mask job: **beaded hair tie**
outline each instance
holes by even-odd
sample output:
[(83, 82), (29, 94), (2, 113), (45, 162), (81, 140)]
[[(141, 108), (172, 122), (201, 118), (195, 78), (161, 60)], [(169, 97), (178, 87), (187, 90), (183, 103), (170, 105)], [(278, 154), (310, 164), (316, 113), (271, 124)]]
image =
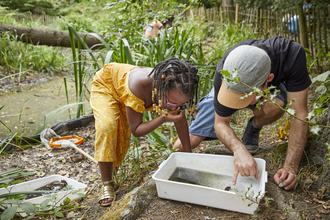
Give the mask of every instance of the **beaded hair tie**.
[[(153, 102), (152, 107), (153, 105), (153, 111), (160, 116), (161, 114), (164, 119), (168, 114), (168, 113), (167, 109), (162, 109), (161, 103), (162, 105), (162, 99), (161, 101), (160, 96), (157, 92), (157, 89), (155, 88), (153, 92), (152, 90), (152, 98)], [(191, 116), (193, 115), (194, 120), (196, 117), (197, 112), (198, 108), (197, 107), (193, 107), (187, 110), (189, 111), (188, 115)], [(158, 94), (158, 106), (156, 105), (155, 100), (155, 94)], [(195, 99), (193, 99), (192, 103), (196, 103)]]

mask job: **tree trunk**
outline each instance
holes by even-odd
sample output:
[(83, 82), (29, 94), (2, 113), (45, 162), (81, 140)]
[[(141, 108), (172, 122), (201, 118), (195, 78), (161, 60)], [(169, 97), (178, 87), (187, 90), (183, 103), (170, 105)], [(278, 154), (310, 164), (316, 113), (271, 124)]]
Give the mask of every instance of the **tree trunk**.
[(227, 20), (232, 23), (236, 22), (235, 21), (235, 9), (233, 0), (223, 0), (222, 3), (222, 7), (224, 15), (223, 17), (225, 21)]
[[(326, 190), (324, 196), (328, 197), (330, 194), (330, 161), (326, 159), (326, 154), (330, 154), (325, 144), (328, 142), (330, 143), (330, 128), (323, 128), (318, 136), (313, 136), (308, 139), (306, 151), (307, 159), (309, 159), (304, 162), (310, 164), (315, 164), (319, 167), (323, 166), (321, 174), (319, 178), (312, 186), (316, 191), (324, 187), (328, 190)], [(330, 126), (330, 109), (328, 109), (326, 113), (323, 117), (318, 124)]]
[[(63, 31), (51, 30), (31, 28), (23, 27), (19, 27), (10, 25), (0, 24), (0, 31), (7, 31), (17, 35), (21, 37), (22, 41), (26, 43), (31, 43), (35, 45), (60, 46), (61, 47), (71, 47), (70, 39), (68, 31)], [(93, 45), (100, 44), (100, 41), (95, 37), (86, 33), (78, 32), (78, 35), (83, 39), (85, 35), (87, 35), (86, 40), (86, 44), (91, 48), (96, 50), (97, 46), (92, 48)], [(75, 39), (76, 48), (78, 44), (77, 39)], [(98, 35), (102, 38), (104, 36)]]
[(298, 4), (297, 7), (297, 9), (299, 17), (299, 32), (301, 44), (304, 48), (309, 48), (308, 41), (308, 33), (307, 28), (306, 19), (305, 15), (303, 11), (303, 4)]

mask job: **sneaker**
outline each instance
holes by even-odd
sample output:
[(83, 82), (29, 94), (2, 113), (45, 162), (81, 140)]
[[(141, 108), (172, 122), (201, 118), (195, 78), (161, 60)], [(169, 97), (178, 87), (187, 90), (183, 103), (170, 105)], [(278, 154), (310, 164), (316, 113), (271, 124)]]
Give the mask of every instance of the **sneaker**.
[(254, 127), (252, 123), (253, 117), (248, 121), (242, 140), (243, 143), (246, 147), (248, 151), (252, 154), (256, 153), (258, 151), (259, 145), (258, 146), (259, 140), (259, 133), (261, 129), (257, 128)]

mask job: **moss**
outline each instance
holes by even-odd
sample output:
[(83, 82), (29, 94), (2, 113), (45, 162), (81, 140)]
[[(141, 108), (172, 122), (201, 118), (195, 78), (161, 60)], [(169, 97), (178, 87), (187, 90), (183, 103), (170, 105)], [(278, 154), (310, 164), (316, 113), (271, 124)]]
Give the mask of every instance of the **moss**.
[(118, 201), (115, 201), (111, 206), (104, 214), (99, 220), (113, 220), (122, 219), (121, 214), (125, 208), (129, 208), (127, 205), (127, 204), (130, 200), (131, 196), (130, 197), (131, 193), (129, 193), (123, 198)]

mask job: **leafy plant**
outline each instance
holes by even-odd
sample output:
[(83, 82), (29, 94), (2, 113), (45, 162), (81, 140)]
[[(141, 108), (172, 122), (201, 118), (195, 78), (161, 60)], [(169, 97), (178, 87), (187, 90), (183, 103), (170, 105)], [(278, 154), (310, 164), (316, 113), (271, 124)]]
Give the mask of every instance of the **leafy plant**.
[(243, 23), (234, 24), (228, 23), (216, 28), (216, 32), (213, 34), (218, 38), (216, 42), (215, 41), (215, 46), (212, 46), (213, 50), (210, 50), (208, 54), (205, 56), (210, 57), (214, 57), (216, 58), (216, 62), (220, 61), (220, 60), (227, 51), (233, 46), (244, 40), (249, 39), (258, 39), (260, 38), (259, 34), (252, 31), (250, 27)]
[[(111, 41), (116, 40), (116, 35), (120, 34), (122, 37), (126, 38), (130, 42), (136, 41), (140, 41), (144, 26), (153, 19), (157, 19), (163, 22), (169, 17), (175, 13), (175, 8), (179, 7), (186, 7), (182, 4), (178, 4), (176, 1), (170, 0), (172, 1), (142, 1), (124, 0), (119, 1), (107, 3), (103, 10), (107, 11), (109, 14), (109, 21), (111, 24), (111, 26), (106, 26), (105, 36)], [(154, 11), (148, 13), (146, 12), (151, 9)]]
[[(31, 191), (11, 193), (6, 194), (1, 196), (4, 197), (4, 195), (6, 199), (1, 201), (0, 205), (5, 209), (1, 215), (1, 220), (8, 220), (12, 219), (16, 215), (23, 217), (27, 217), (24, 219), (30, 219), (34, 218), (38, 216), (43, 216), (54, 215), (61, 218), (65, 216), (63, 213), (71, 211), (71, 210), (83, 208), (84, 207), (74, 205), (70, 205), (71, 199), (67, 196), (71, 194), (75, 196), (75, 194), (81, 197), (85, 197), (85, 194), (79, 193), (81, 189), (76, 190), (72, 190), (70, 186), (63, 190), (67, 191), (62, 197), (58, 197), (58, 194), (54, 193), (43, 197), (47, 198), (39, 204), (33, 204), (29, 202), (25, 202), (21, 199), (25, 197), (26, 194), (44, 193), (46, 192), (48, 193), (53, 191)], [(58, 204), (61, 202), (62, 200), (62, 204)]]
[(43, 46), (39, 46), (37, 47), (30, 44), (26, 44), (22, 42), (22, 38), (16, 34), (12, 34), (8, 32), (1, 33), (0, 42), (0, 65), (6, 67), (6, 75), (15, 74), (21, 78), (29, 71), (36, 71), (41, 72), (46, 71), (50, 73), (59, 72), (59, 67), (63, 66), (66, 60), (65, 56), (61, 55), (59, 52), (59, 48), (55, 48)]
[(30, 12), (34, 11), (36, 13), (40, 13), (40, 14), (44, 13), (51, 14), (58, 14), (59, 9), (69, 3), (69, 1), (51, 0), (53, 1), (43, 0), (27, 0), (22, 3), (22, 1), (16, 0), (0, 0), (0, 5), (3, 7), (7, 7), (13, 10), (18, 10), (22, 12)]
[(330, 88), (330, 81), (329, 74), (330, 76), (330, 71), (327, 71), (313, 78), (312, 79), (312, 84), (318, 84), (317, 89), (316, 87), (315, 91), (318, 97), (317, 98), (317, 102), (312, 103), (313, 110), (308, 114), (308, 118), (311, 122), (316, 123), (324, 114), (328, 108), (329, 107), (328, 102), (329, 102)]
[[(27, 220), (37, 216), (44, 216), (54, 214), (58, 217), (64, 217), (63, 213), (75, 209), (81, 208), (81, 207), (69, 205), (70, 201), (71, 201), (68, 197), (69, 194), (76, 194), (81, 197), (85, 197), (85, 194), (80, 193), (81, 189), (75, 190), (71, 189), (71, 185), (63, 189), (67, 192), (60, 198), (58, 198), (58, 194), (55, 193), (44, 197), (48, 199), (46, 199), (40, 204), (33, 204), (29, 202), (22, 200), (28, 194), (43, 193), (47, 192), (48, 193), (53, 191), (28, 191), (10, 192), (12, 188), (8, 188), (8, 193), (2, 194), (0, 196), (0, 209), (4, 210), (1, 215), (1, 220), (8, 220), (12, 219), (15, 215), (24, 216), (28, 215)], [(18, 167), (11, 170), (5, 171), (0, 173), (0, 188), (4, 188), (22, 182), (21, 178), (32, 175), (36, 173), (35, 171), (23, 172), (23, 167)], [(63, 205), (58, 206), (61, 201), (63, 201)]]
[(36, 174), (33, 171), (29, 172), (23, 172), (23, 168), (22, 167), (18, 167), (11, 170), (5, 171), (0, 173), (0, 188), (9, 186), (10, 183), (16, 184), (20, 182), (22, 181), (20, 180), (14, 181), (14, 179)]
[(279, 105), (275, 103), (275, 97), (279, 90), (275, 90), (275, 91), (274, 95), (268, 96), (268, 95), (272, 89), (276, 88), (273, 86), (268, 87), (264, 92), (262, 91), (258, 88), (249, 86), (249, 85), (240, 81), (240, 77), (234, 77), (237, 75), (237, 71), (231, 75), (228, 71), (224, 70), (222, 70), (222, 74), (226, 77), (226, 80), (233, 82), (236, 84), (242, 84), (251, 89), (251, 91), (249, 94), (245, 94), (244, 98), (250, 96), (254, 93), (258, 94), (257, 95), (256, 98), (258, 99), (263, 98), (263, 101), (258, 102), (256, 106), (258, 108), (264, 103), (262, 102), (268, 101), (273, 104), (274, 104), (279, 108), (288, 114), (292, 117), (303, 122), (307, 123), (312, 126), (310, 131), (315, 134), (318, 134), (321, 129), (321, 127), (330, 128), (330, 126), (317, 124), (313, 119), (313, 117), (317, 116), (315, 114), (316, 110), (320, 107), (316, 106), (313, 106), (313, 110), (312, 111), (308, 113), (307, 120), (299, 118), (295, 115), (295, 110), (291, 108), (290, 107), (294, 100), (292, 100), (283, 108)]

